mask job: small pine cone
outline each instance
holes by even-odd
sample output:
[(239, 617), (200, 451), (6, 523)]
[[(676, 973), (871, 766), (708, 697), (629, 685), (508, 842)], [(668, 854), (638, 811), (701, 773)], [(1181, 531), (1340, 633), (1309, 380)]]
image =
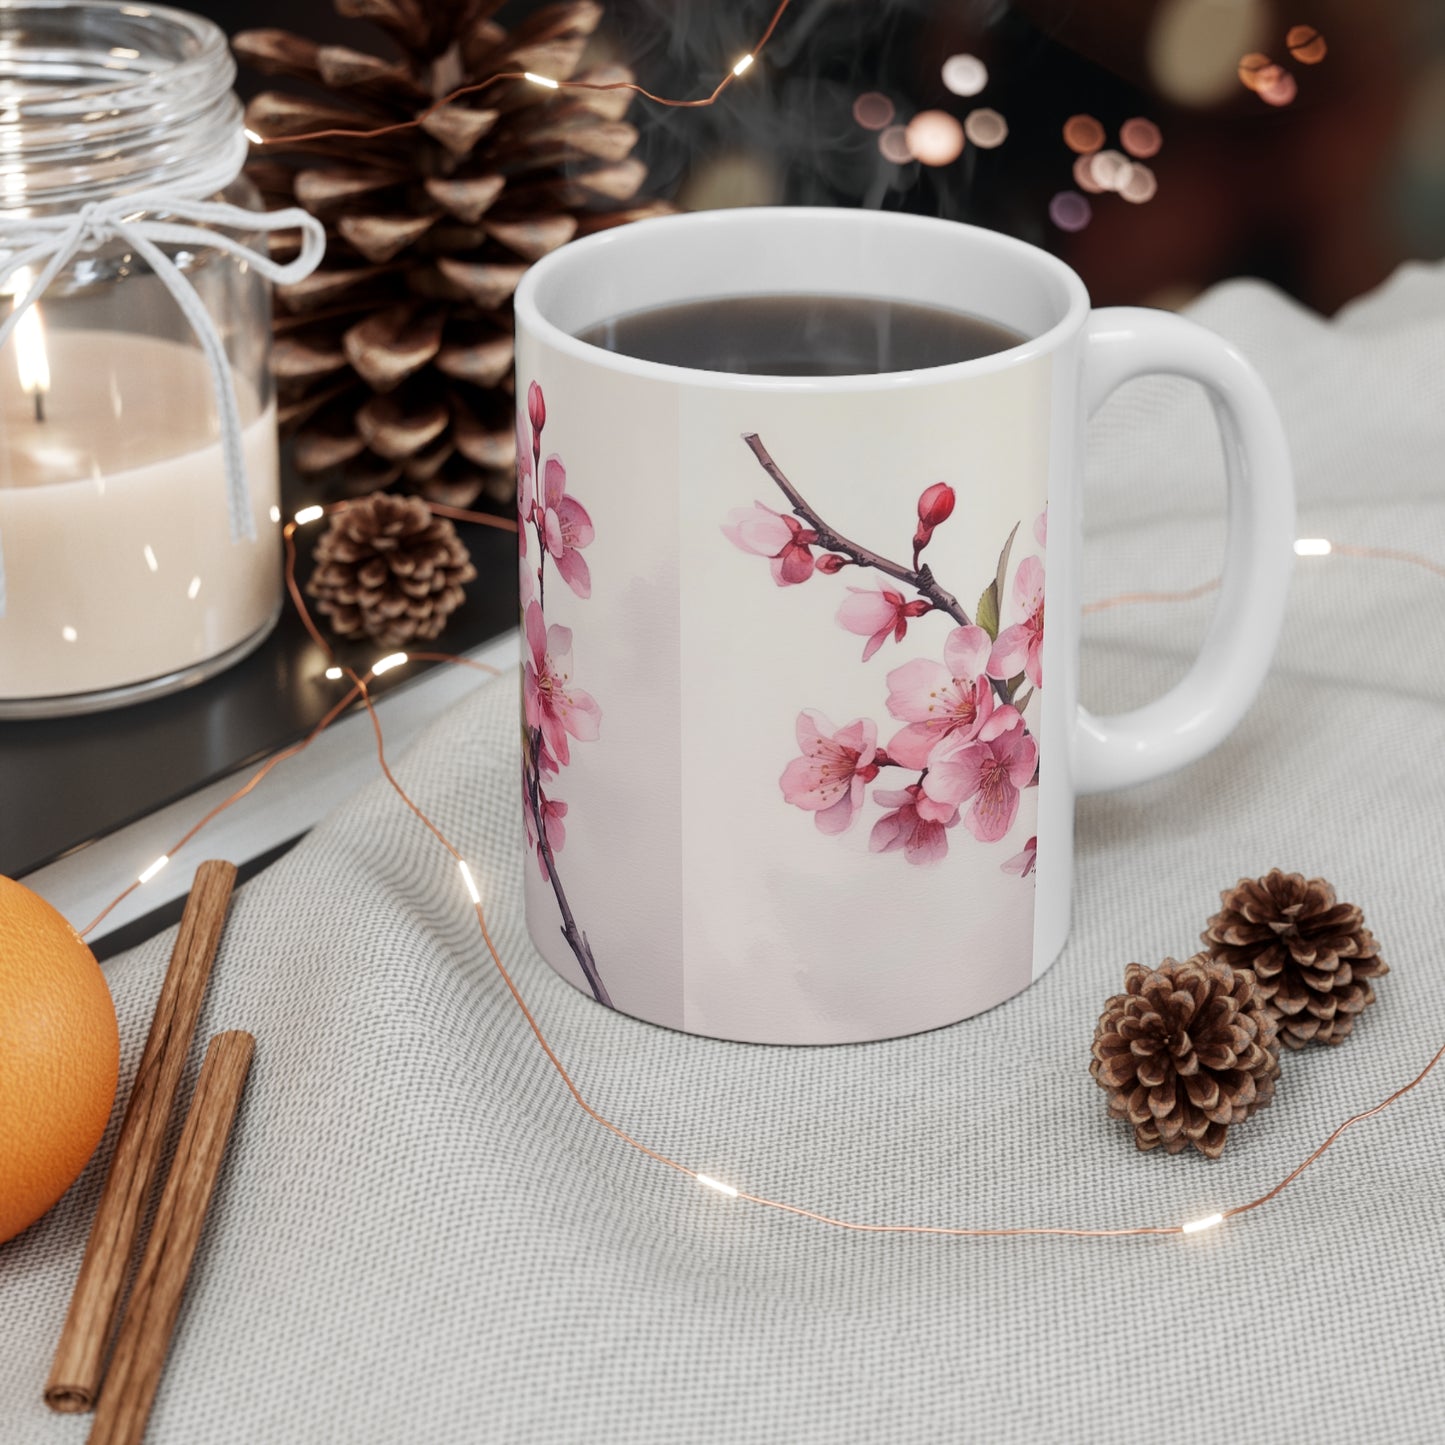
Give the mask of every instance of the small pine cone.
[(378, 493), (351, 503), (332, 515), (329, 528), (317, 541), (314, 551), (315, 567), (307, 589), (339, 638), (364, 636), (383, 645), (400, 646), (417, 639), (434, 639), (464, 598), (464, 585), (477, 576), (465, 546), (449, 519), (435, 517), (422, 499)]
[(1199, 954), (1181, 963), (1168, 957), (1153, 971), (1133, 962), (1126, 968), (1124, 993), (1110, 998), (1097, 1024), (1090, 1073), (1109, 1094), (1109, 1113), (1133, 1125), (1136, 1145), (1143, 1152), (1161, 1146), (1172, 1155), (1191, 1145), (1212, 1160), (1222, 1154), (1229, 1126), (1242, 1122), (1271, 1102), (1279, 1072), (1277, 1031), (1249, 971), (1234, 971)]
[(1352, 1033), (1355, 1016), (1376, 999), (1369, 980), (1389, 972), (1358, 906), (1337, 902), (1333, 887), (1325, 880), (1274, 870), (1261, 879), (1244, 879), (1221, 895), (1222, 905), (1201, 936), (1209, 956), (1237, 968), (1248, 968), (1256, 975), (1259, 992), (1279, 1026), (1282, 1043), (1297, 1050), (1312, 1042), (1337, 1045)]

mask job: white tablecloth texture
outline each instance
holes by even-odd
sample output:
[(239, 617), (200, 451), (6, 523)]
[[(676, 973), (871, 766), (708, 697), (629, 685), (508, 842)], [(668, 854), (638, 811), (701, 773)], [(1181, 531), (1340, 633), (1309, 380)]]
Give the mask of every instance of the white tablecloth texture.
[[(379, 780), (237, 895), (200, 1031), (247, 1027), (259, 1039), (252, 1079), (190, 1284), (147, 1438), (155, 1442), (424, 1442), (990, 1442), (1441, 1441), (1445, 1432), (1445, 1068), (1383, 1116), (1360, 1126), (1271, 1206), (1192, 1239), (947, 1239), (849, 1234), (721, 1198), (624, 1147), (580, 1113), (544, 1060), (486, 957), (455, 866)], [(1375, 1103), (1420, 1069), (1445, 1036), (1445, 581), (1402, 563), (1335, 556), (1299, 562), (1276, 668), (1243, 726), (1208, 759), (1167, 780), (1080, 804), (1074, 929), (1065, 956), (1027, 993), (982, 1017), (910, 1040), (830, 1049), (755, 1048), (688, 1037), (607, 1013), (554, 976), (530, 949), (521, 918), (516, 683), (505, 678), (444, 714), (397, 768), (401, 779), (473, 862), (504, 956), (584, 1091), (638, 1138), (742, 1187), (853, 1218), (995, 1225), (1177, 1223), (1251, 1198), (1276, 1181), (1348, 1114)], [(1346, 1045), (1287, 1057), (1276, 1103), (1233, 1134), (1223, 1160), (1139, 1154), (1086, 1071), (1095, 1019), (1129, 961), (1189, 955), (1222, 887), (1276, 865), (1327, 877), (1363, 909), (1393, 970)], [(1216, 287), (1192, 311), (1254, 360), (1279, 400), (1297, 461), (1301, 534), (1445, 557), (1445, 267), (1412, 266), (1329, 322), (1252, 281)], [(1222, 546), (1222, 468), (1207, 405), (1185, 384), (1154, 379), (1121, 391), (1091, 431), (1087, 597), (1190, 585), (1214, 575)], [(48, 1414), (40, 1393), (172, 939), (163, 935), (108, 964), (123, 1040), (121, 1091), (109, 1136), (77, 1187), (43, 1221), (0, 1250), (0, 1442), (81, 1442), (88, 1420)], [(1086, 625), (1086, 701), (1113, 710), (1155, 694), (1184, 671), (1210, 612), (1207, 600), (1100, 612)]]

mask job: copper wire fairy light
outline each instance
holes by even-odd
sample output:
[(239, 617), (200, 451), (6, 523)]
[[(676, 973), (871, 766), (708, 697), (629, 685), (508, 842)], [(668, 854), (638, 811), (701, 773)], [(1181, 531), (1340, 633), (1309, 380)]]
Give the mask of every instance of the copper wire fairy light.
[[(163, 858), (166, 862), (220, 813), (245, 797), (282, 761), (305, 750), (353, 701), (360, 700), (371, 723), (381, 772), (404, 805), (437, 840), (457, 865), (490, 959), (541, 1050), (578, 1108), (631, 1149), (725, 1197), (851, 1232), (985, 1238), (1044, 1236), (1095, 1239), (1158, 1236), (1188, 1236), (1209, 1230), (1271, 1202), (1325, 1154), (1354, 1125), (1378, 1115), (1421, 1084), (1445, 1057), (1444, 1043), (1415, 1076), (1378, 1103), (1345, 1119), (1306, 1157), (1270, 1189), (1247, 1201), (1179, 1224), (1084, 1228), (1064, 1226), (958, 1226), (851, 1220), (750, 1191), (688, 1166), (635, 1138), (586, 1099), (548, 1039), (503, 960), (489, 929), (484, 900), (466, 859), (397, 780), (386, 757), (384, 737), (366, 677), (353, 668), (335, 664), (326, 671), (351, 678), (352, 686), (302, 741), (272, 756), (244, 785), (212, 809), (178, 840)], [(1307, 545), (1300, 555), (1340, 555), (1406, 562), (1445, 578), (1445, 566), (1408, 551), (1327, 542), (1323, 539), (1299, 539)], [(283, 528), (286, 588), (309, 636), (334, 660), (333, 649), (312, 618), (296, 578), (295, 532), (301, 525), (300, 514)], [(1132, 602), (1181, 601), (1201, 596), (1218, 586), (1217, 579), (1185, 592), (1126, 594), (1087, 606), (1086, 613)], [(450, 518), (515, 531), (515, 521), (432, 503), (435, 511)], [(499, 669), (472, 659), (441, 652), (409, 652), (405, 660), (465, 665), (497, 676)], [(142, 884), (139, 880), (121, 893), (81, 933), (88, 934), (116, 905)], [(344, 500), (319, 509), (307, 508), (308, 521), (352, 505)]]
[(410, 119), (372, 128), (334, 127), (265, 137), (249, 129), (246, 136), (256, 145), (282, 144), (289, 145), (325, 139), (372, 139), (421, 127), (430, 116), (459, 100), (505, 81), (523, 81), (549, 90), (629, 91), (665, 108), (693, 109), (713, 106), (731, 84), (751, 67), (769, 41), (792, 0), (780, 0), (759, 40), (736, 61), (706, 97), (684, 100), (660, 96), (633, 81), (593, 82), (558, 79), (530, 71), (504, 71), (457, 88), (439, 98)]

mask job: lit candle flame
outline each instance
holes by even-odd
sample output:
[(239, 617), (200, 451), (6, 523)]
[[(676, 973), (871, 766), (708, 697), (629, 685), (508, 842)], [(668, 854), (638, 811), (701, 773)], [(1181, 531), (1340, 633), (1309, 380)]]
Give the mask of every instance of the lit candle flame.
[[(17, 322), (13, 337), (20, 385), (24, 394), (33, 398), (37, 421), (44, 421), (44, 399), (50, 388), (51, 380), (42, 318), (39, 303), (29, 306)], [(11, 278), (9, 292), (17, 301), (29, 293), (34, 280), (29, 267), (21, 267)]]

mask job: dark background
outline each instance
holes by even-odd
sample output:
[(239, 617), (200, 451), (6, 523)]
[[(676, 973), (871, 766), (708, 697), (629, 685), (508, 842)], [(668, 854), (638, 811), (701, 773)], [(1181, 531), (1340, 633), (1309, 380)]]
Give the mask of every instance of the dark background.
[[(637, 101), (628, 117), (642, 132), (639, 153), (651, 166), (650, 192), (688, 207), (775, 202), (866, 205), (944, 215), (1007, 231), (1060, 253), (1082, 273), (1097, 303), (1179, 304), (1215, 280), (1244, 273), (1267, 278), (1327, 314), (1383, 279), (1402, 259), (1445, 254), (1445, 0), (863, 0), (794, 0), (761, 62), (713, 108), (678, 112)], [(598, 42), (656, 92), (679, 97), (703, 94), (762, 31), (776, 0), (609, 0)], [(1076, 112), (1098, 117), (1116, 146), (1119, 123), (1135, 115), (1154, 120), (1163, 134), (1154, 199), (1138, 206), (1110, 194), (1093, 197), (1091, 224), (1071, 235), (1050, 222), (1049, 199), (1074, 185), (1062, 124)], [(876, 136), (853, 120), (853, 100), (871, 90), (889, 96), (902, 123), (922, 109), (940, 108), (960, 118), (983, 104), (1004, 114), (1011, 134), (998, 150), (967, 147), (957, 161), (939, 168), (884, 160)], [(226, 28), (281, 26), (378, 54), (388, 49), (379, 31), (337, 16), (328, 0), (190, 0)], [(1298, 88), (1290, 105), (1272, 107), (1238, 81), (1238, 58), (1258, 50), (1290, 69)], [(989, 84), (977, 98), (952, 96), (940, 80), (943, 61), (957, 52), (977, 55), (989, 66)], [(1312, 66), (1291, 59), (1285, 34), (1300, 23), (1317, 27), (1328, 53)], [(542, 7), (524, 1), (499, 8), (502, 22)], [(250, 94), (260, 83), (243, 73), (240, 88)]]

